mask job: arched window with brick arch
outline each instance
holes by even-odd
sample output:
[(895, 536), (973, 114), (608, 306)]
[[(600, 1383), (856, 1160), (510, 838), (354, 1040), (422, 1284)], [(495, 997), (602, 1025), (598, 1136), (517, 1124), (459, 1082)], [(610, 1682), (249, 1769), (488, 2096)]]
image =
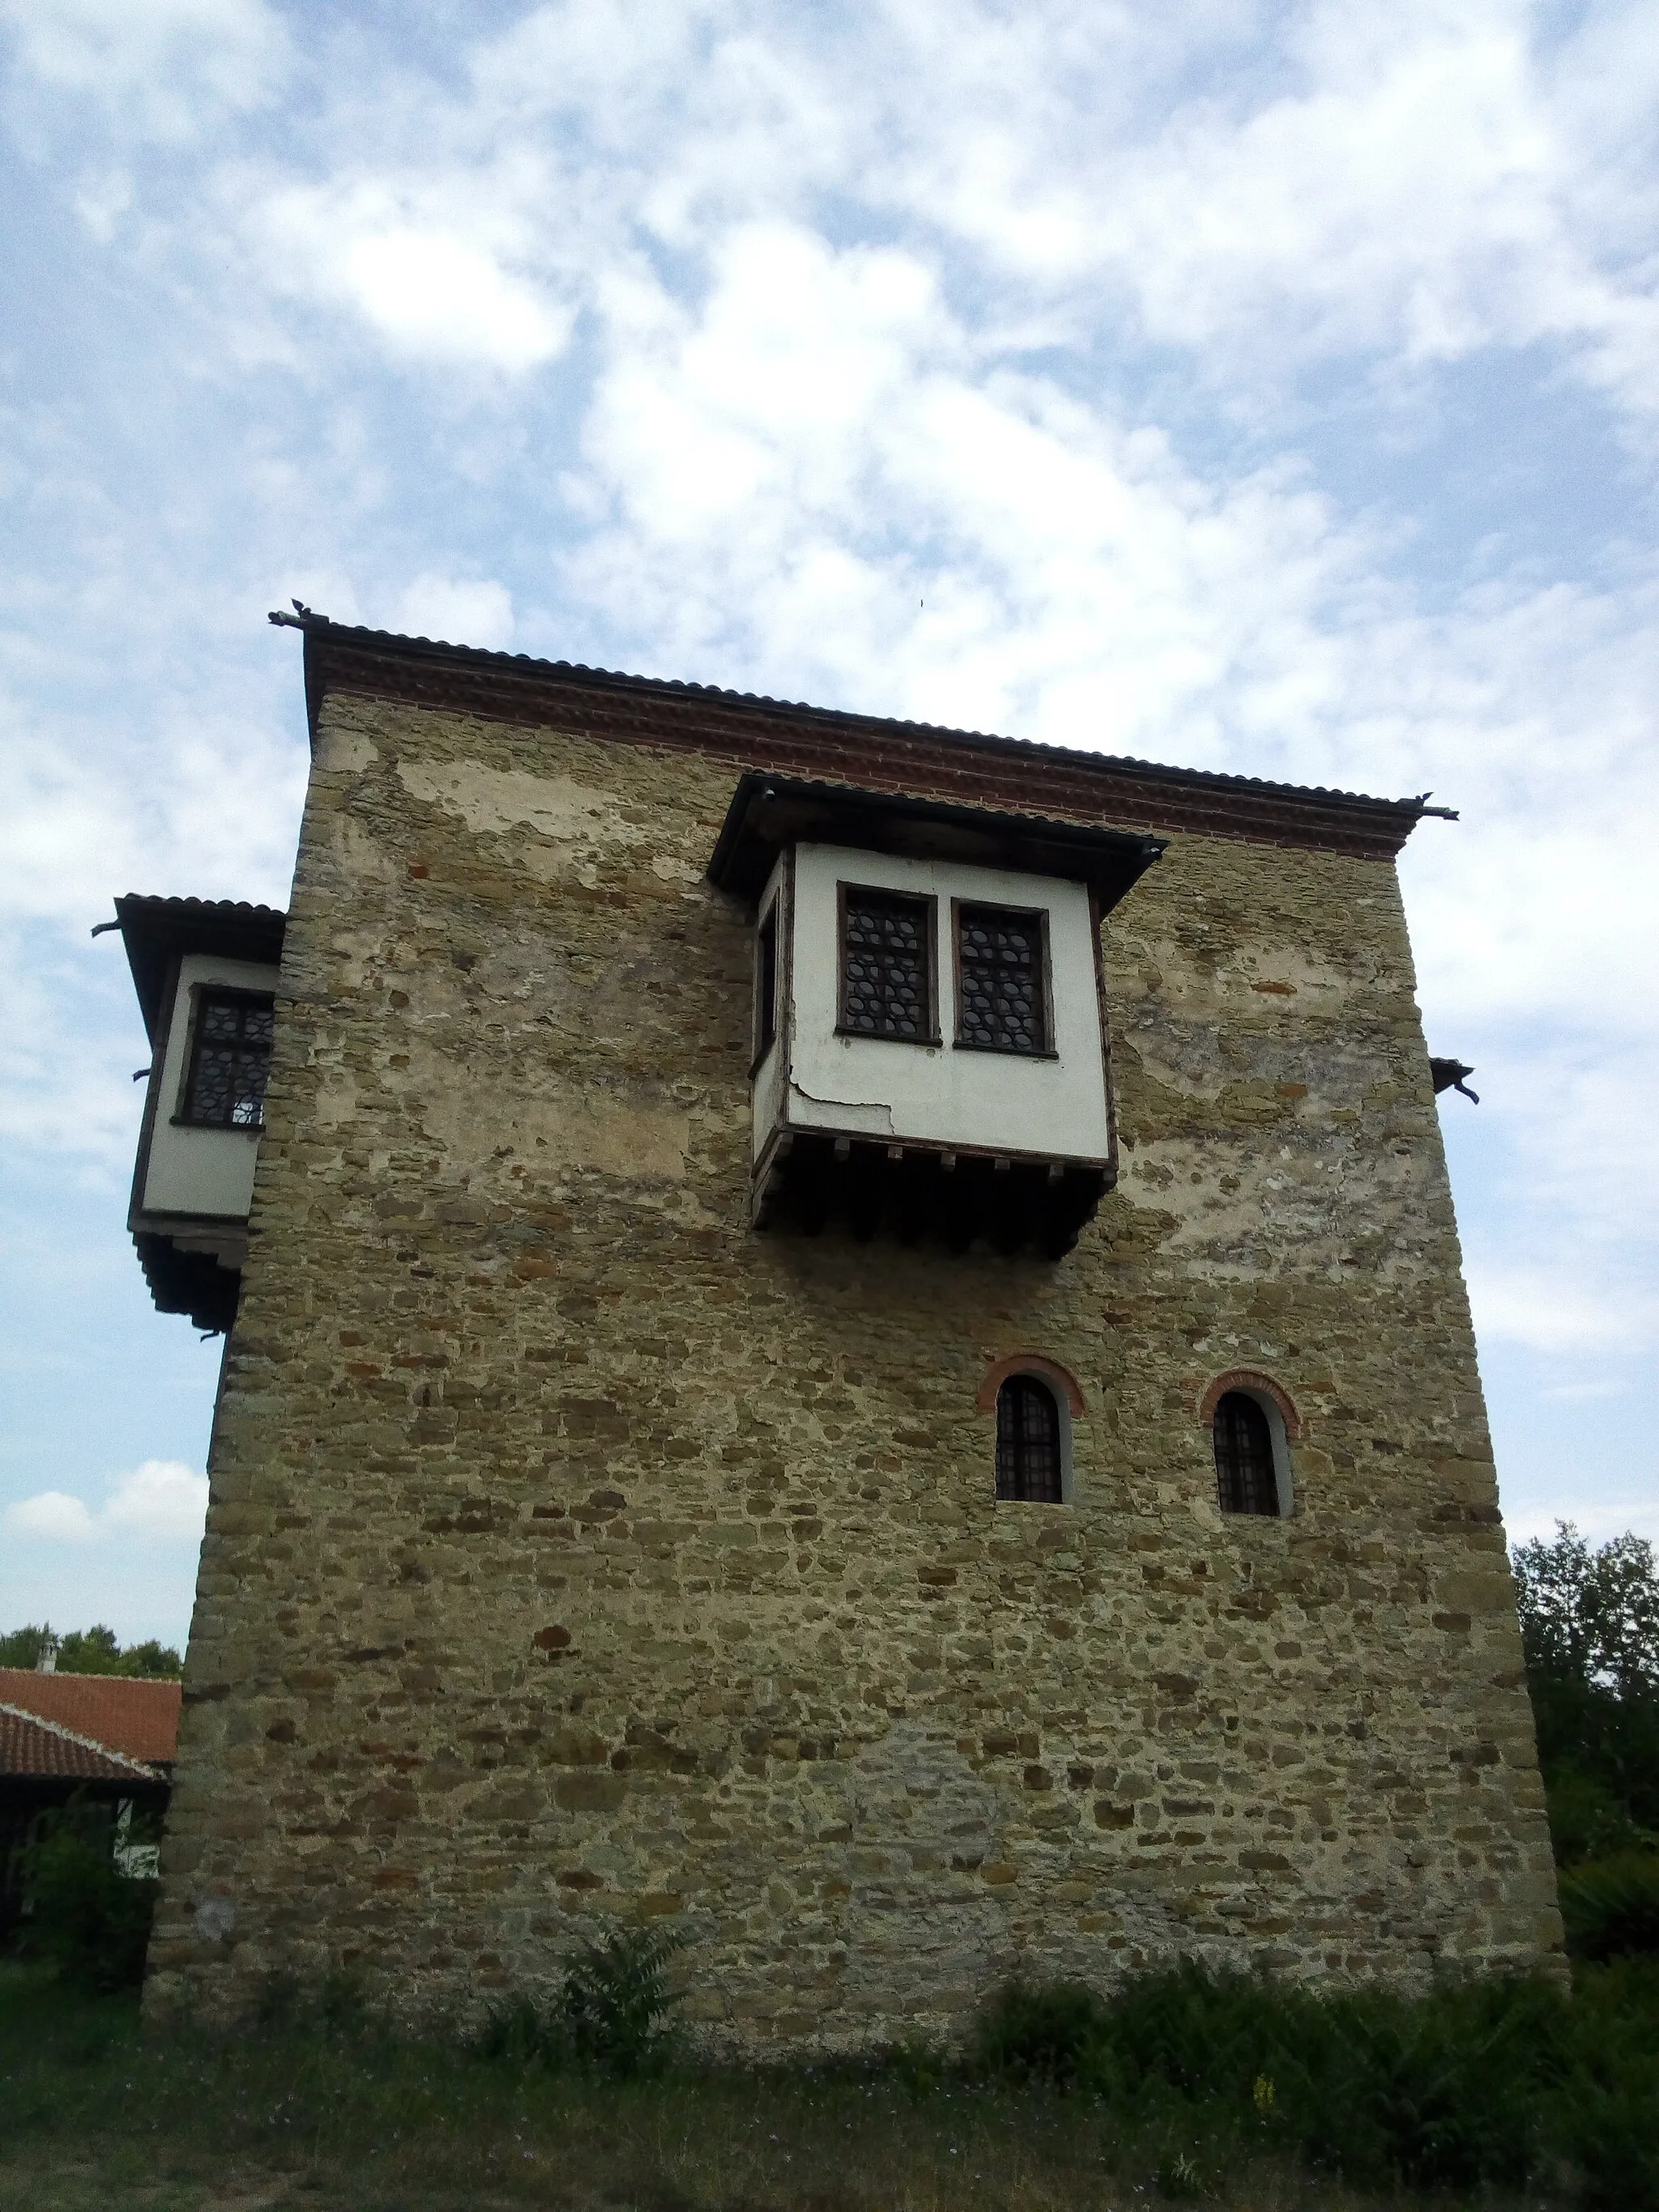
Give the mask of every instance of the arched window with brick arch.
[(1278, 1490), (1271, 1433), (1266, 1414), (1255, 1399), (1239, 1390), (1225, 1393), (1217, 1406), (1212, 1427), (1219, 1503), (1222, 1511), (1278, 1516)]
[(1015, 1353), (997, 1362), (984, 1376), (975, 1402), (980, 1413), (995, 1415), (994, 1498), (1000, 1502), (1064, 1504), (1071, 1503), (1073, 1419), (1084, 1412), (1082, 1394), (1072, 1375), (1063, 1367), (1039, 1353)]
[(999, 1500), (1050, 1504), (1063, 1503), (1060, 1416), (1054, 1394), (1047, 1382), (1028, 1373), (1012, 1376), (1001, 1385), (997, 1399), (996, 1496)]
[(1292, 1511), (1291, 1443), (1303, 1433), (1301, 1420), (1289, 1395), (1270, 1377), (1246, 1370), (1234, 1370), (1216, 1379), (1206, 1391), (1200, 1411), (1210, 1425), (1218, 1505), (1223, 1513), (1285, 1518)]

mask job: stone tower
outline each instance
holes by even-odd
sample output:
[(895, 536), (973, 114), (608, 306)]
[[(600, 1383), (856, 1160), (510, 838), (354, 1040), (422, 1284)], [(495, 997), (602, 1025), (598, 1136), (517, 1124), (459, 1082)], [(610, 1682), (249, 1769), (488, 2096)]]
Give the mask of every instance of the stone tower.
[[(124, 900), (121, 918), (157, 1048), (147, 1127), (168, 1133), (167, 1209), (134, 1205), (159, 1303), (235, 1318), (228, 1340), (149, 2000), (236, 2011), (268, 1972), (364, 1969), (406, 2013), (554, 1983), (572, 1937), (605, 1922), (673, 1916), (688, 1939), (692, 2014), (722, 2048), (832, 2047), (943, 2031), (1010, 1972), (1097, 1980), (1182, 1954), (1328, 1981), (1534, 1963), (1559, 1947), (1553, 1873), (1474, 1342), (1394, 861), (1420, 805), (1273, 786), (396, 638), (302, 617), (313, 764), (289, 913)], [(193, 1214), (178, 1147), (213, 1139), (213, 1191)], [(246, 1224), (211, 1210), (257, 1151)]]

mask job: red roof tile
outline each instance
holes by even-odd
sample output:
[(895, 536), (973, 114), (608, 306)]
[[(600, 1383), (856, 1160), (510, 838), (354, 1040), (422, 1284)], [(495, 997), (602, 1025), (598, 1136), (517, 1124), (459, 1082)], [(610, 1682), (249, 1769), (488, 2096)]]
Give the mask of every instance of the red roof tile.
[(112, 1754), (81, 1736), (4, 1703), (0, 1703), (0, 1775), (35, 1778), (99, 1779), (131, 1782), (158, 1779), (152, 1771), (134, 1761)]
[(119, 1756), (145, 1763), (170, 1763), (176, 1758), (181, 1686), (178, 1681), (68, 1674), (44, 1674), (30, 1669), (0, 1668), (0, 1704), (18, 1709), (94, 1741)]

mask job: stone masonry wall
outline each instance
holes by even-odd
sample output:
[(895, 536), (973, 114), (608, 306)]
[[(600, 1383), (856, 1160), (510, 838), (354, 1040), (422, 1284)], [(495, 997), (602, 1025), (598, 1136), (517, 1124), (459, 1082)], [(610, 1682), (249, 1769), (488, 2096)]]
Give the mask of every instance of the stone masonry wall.
[[(289, 931), (250, 1261), (220, 1413), (149, 2000), (234, 2011), (269, 1972), (363, 1967), (410, 2013), (552, 1984), (571, 1937), (607, 1920), (673, 1915), (687, 1937), (692, 2014), (714, 2044), (843, 2045), (960, 2027), (965, 2008), (1005, 1975), (1113, 1977), (1181, 1952), (1328, 1980), (1534, 1963), (1559, 1952), (1553, 1872), (1469, 1319), (1395, 878), (1385, 864), (1215, 837), (1179, 836), (1103, 932), (1122, 1157), (1121, 1185), (1061, 1264), (747, 1231), (748, 916), (702, 877), (738, 771), (730, 763), (334, 695), (325, 701)], [(1028, 1349), (1063, 1364), (1082, 1388), (1070, 1507), (993, 1504), (993, 1425), (974, 1398), (994, 1362)], [(1271, 1374), (1302, 1415), (1292, 1519), (1222, 1517), (1200, 1398), (1233, 1367)]]

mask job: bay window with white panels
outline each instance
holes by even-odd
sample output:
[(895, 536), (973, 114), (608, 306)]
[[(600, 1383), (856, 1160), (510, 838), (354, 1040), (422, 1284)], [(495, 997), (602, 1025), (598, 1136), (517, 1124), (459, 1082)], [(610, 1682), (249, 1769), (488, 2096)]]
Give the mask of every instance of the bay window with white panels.
[(835, 1216), (864, 1236), (886, 1227), (908, 1242), (931, 1232), (961, 1248), (981, 1235), (1006, 1251), (1030, 1245), (1054, 1258), (1068, 1250), (1112, 1177), (1115, 1145), (1097, 937), (1102, 919), (1163, 848), (1155, 838), (750, 775), (740, 785), (710, 870), (714, 880), (753, 899), (755, 935), (752, 1085), (755, 1225), (818, 1230)]

